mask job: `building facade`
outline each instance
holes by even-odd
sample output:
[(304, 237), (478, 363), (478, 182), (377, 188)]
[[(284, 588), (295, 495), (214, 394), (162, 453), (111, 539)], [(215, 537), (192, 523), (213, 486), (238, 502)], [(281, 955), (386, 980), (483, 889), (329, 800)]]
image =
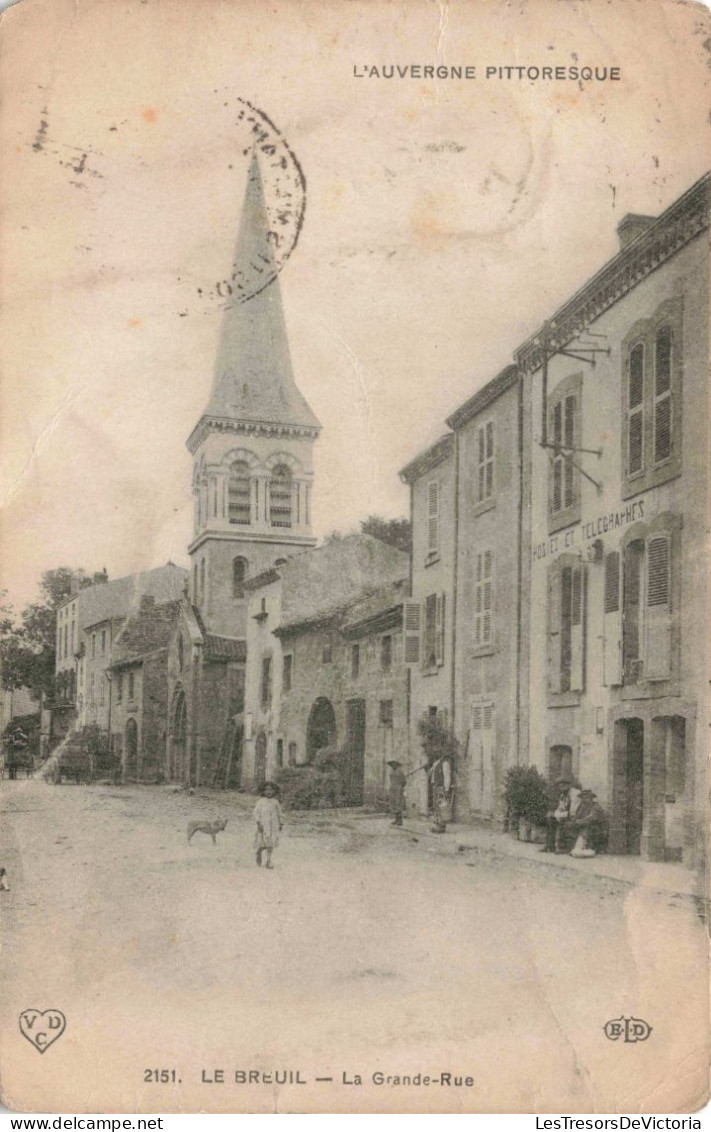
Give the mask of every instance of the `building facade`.
[(165, 779), (192, 785), (239, 787), (242, 783), (242, 712), (244, 701), (246, 645), (244, 640), (208, 633), (197, 609), (187, 594), (183, 597), (168, 648), (168, 696), (167, 739), (164, 772)]
[(78, 578), (75, 591), (57, 609), (56, 677), (57, 693), (52, 711), (52, 732), (57, 742), (71, 731), (94, 727), (107, 737), (111, 734), (111, 716), (113, 701), (110, 677), (114, 644), (126, 619), (138, 611), (142, 597), (147, 594), (160, 603), (178, 600), (189, 579), (186, 570), (169, 561), (166, 565), (110, 581), (105, 574), (95, 575), (92, 583), (82, 585)]
[[(400, 477), (410, 488), (410, 512), (412, 528), (411, 565), (411, 597), (404, 607), (404, 659), (409, 671), (409, 687), (408, 774), (425, 763), (418, 726), (423, 718), (436, 718), (446, 727), (451, 726), (455, 713), (453, 627), (456, 549), (456, 477), (455, 436), (449, 432), (400, 471)], [(408, 807), (425, 813), (431, 806), (427, 773), (412, 773), (407, 792)]]
[(446, 422), (454, 430), (456, 523), (453, 626), (454, 680), (454, 712), (452, 718), (461, 745), (456, 770), (455, 816), (462, 821), (472, 816), (494, 818), (499, 825), (504, 817), (503, 793), (507, 768), (527, 761), (527, 659), (529, 605), (527, 599), (527, 513), (524, 506), (528, 485), (528, 428), (530, 409), (523, 379), (516, 366), (509, 366), (460, 407)]
[(517, 352), (519, 367), (531, 377), (535, 442), (532, 446), (530, 737), (531, 758), (552, 775), (571, 772), (596, 792), (610, 815), (610, 849), (658, 860), (699, 861), (703, 855), (706, 784), (708, 435), (709, 281), (708, 214), (709, 178), (703, 179), (658, 218), (629, 216), (619, 225), (620, 252)]
[(112, 651), (112, 662), (106, 678), (112, 693), (112, 711), (110, 723), (111, 745), (114, 754), (120, 761), (124, 779), (155, 782), (163, 779), (167, 740), (168, 682), (167, 654), (169, 641), (178, 616), (179, 601), (158, 604), (151, 595), (142, 595), (139, 612), (126, 619), (117, 636)]
[[(343, 769), (345, 799), (353, 805), (380, 798), (383, 785), (383, 752), (406, 747), (406, 678), (402, 656), (402, 606), (407, 587), (408, 555), (366, 534), (354, 534), (325, 543), (246, 583), (250, 593), (245, 700), (245, 764), (247, 785), (256, 785), (285, 766), (311, 765), (323, 749), (336, 750)], [(395, 740), (396, 718), (401, 732)]]
[[(511, 365), (450, 416), (450, 433), (405, 467), (400, 476), (410, 485), (413, 528), (412, 605), (404, 604), (405, 656), (410, 672), (410, 764), (417, 756), (417, 722), (425, 714), (451, 725), (460, 745), (456, 771), (455, 816), (503, 818), (506, 768), (532, 764), (548, 777), (574, 776), (595, 792), (608, 813), (610, 851), (695, 864), (703, 859), (706, 834), (707, 615), (709, 272), (708, 213), (710, 178), (704, 177), (659, 217), (627, 215), (618, 227), (620, 251), (517, 350)], [(432, 804), (421, 784), (420, 809)]]

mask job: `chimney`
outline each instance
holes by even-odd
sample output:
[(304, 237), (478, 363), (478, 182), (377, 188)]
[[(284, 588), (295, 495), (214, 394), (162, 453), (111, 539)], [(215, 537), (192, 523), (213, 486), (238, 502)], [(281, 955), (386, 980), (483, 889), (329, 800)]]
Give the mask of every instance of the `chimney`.
[(617, 226), (617, 231), (620, 248), (621, 251), (628, 246), (650, 227), (657, 217), (639, 214), (627, 213)]
[(70, 584), (70, 594), (73, 596), (77, 594), (82, 587), (84, 579), (84, 573), (81, 569), (72, 573)]

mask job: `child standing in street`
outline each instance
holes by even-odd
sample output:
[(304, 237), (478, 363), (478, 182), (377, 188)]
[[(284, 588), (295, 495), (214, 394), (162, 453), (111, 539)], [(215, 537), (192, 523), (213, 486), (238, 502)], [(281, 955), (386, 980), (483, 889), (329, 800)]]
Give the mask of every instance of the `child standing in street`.
[(261, 867), (262, 863), (262, 854), (266, 853), (266, 868), (272, 869), (272, 853), (278, 842), (280, 833), (284, 823), (283, 812), (279, 799), (279, 787), (271, 781), (266, 781), (260, 789), (261, 796), (254, 809), (254, 817), (256, 824), (255, 838), (256, 864)]

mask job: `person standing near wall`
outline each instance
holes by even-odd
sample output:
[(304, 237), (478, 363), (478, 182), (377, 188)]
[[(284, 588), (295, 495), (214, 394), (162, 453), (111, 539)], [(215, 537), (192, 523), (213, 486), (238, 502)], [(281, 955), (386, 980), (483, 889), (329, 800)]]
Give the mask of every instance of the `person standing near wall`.
[(402, 826), (405, 807), (405, 799), (406, 777), (402, 769), (402, 764), (397, 760), (390, 760), (387, 764), (390, 768), (389, 797), (390, 812), (395, 817), (391, 824), (395, 826)]

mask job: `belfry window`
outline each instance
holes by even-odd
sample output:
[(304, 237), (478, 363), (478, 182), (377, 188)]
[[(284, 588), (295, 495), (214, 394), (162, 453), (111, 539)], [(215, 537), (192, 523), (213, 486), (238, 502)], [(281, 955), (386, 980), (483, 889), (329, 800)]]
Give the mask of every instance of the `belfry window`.
[(246, 559), (242, 557), (238, 557), (233, 560), (233, 597), (239, 599), (244, 598), (244, 582), (247, 574), (248, 564)]
[(288, 466), (282, 464), (276, 466), (273, 471), (269, 483), (269, 509), (271, 527), (291, 528), (292, 524), (292, 475)]
[(229, 478), (228, 495), (228, 513), (230, 524), (249, 525), (251, 521), (251, 508), (249, 467), (245, 461), (236, 461), (231, 465)]

